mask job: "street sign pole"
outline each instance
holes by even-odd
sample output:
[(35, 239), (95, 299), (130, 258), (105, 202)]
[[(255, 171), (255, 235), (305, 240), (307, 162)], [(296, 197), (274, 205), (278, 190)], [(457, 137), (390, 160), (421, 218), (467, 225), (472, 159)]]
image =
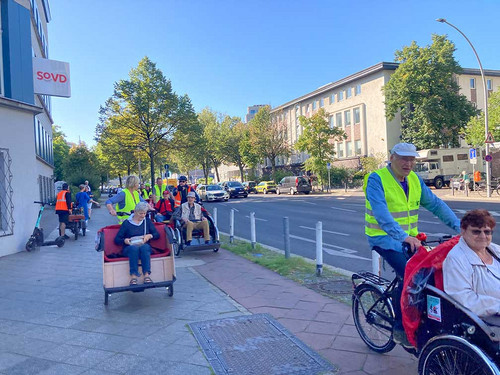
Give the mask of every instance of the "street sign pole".
[(328, 192), (332, 191), (331, 190), (331, 182), (330, 175), (331, 163), (327, 163), (328, 177)]

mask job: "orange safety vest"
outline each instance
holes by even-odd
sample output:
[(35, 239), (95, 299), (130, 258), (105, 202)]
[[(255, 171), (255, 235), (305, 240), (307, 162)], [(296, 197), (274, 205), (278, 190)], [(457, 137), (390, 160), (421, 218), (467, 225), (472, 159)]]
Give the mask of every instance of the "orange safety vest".
[(60, 210), (61, 211), (69, 211), (69, 209), (67, 205), (66, 197), (66, 193), (70, 192), (67, 190), (63, 190), (59, 192), (57, 196), (57, 200), (55, 208), (56, 211)]
[[(179, 207), (181, 205), (182, 197), (181, 193), (179, 189), (177, 189), (177, 193), (175, 197), (175, 208)], [(194, 190), (191, 189), (191, 186), (188, 186), (188, 188), (186, 194)]]

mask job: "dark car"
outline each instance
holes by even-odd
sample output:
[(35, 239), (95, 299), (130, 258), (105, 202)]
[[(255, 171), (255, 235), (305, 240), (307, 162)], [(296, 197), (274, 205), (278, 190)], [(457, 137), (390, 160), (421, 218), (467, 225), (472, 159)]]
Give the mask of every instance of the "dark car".
[(292, 195), (299, 193), (309, 194), (312, 189), (311, 185), (308, 179), (304, 177), (300, 176), (287, 176), (282, 179), (278, 184), (276, 192), (278, 194), (284, 193), (288, 193)]
[(253, 192), (253, 193), (257, 194), (257, 192), (255, 188), (257, 184), (255, 181), (246, 181), (248, 182), (243, 182), (242, 185), (243, 185), (245, 189), (248, 193), (249, 194)]
[(229, 193), (230, 197), (230, 198), (239, 197), (245, 197), (245, 199), (248, 195), (248, 193), (240, 182), (236, 181), (227, 181), (222, 184), (222, 185), (225, 190)]

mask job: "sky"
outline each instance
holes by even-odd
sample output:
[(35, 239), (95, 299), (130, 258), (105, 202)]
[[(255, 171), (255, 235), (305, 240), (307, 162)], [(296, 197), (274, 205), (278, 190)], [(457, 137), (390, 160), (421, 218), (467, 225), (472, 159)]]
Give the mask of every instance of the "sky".
[(436, 18), (445, 18), (464, 32), (474, 45), (485, 69), (500, 69), (500, 42), (497, 23), (500, 12), (500, 0), (389, 0), (383, 1), (359, 0), (86, 0), (50, 0), (52, 19), (48, 26), (49, 58), (70, 63), (72, 98), (53, 98), (52, 118), (71, 142), (83, 141), (94, 146), (95, 128), (99, 121), (98, 110), (113, 93), (114, 82), (128, 78), (129, 73), (144, 56), (148, 56), (172, 83), (173, 90), (180, 95), (188, 94), (197, 113), (206, 107), (230, 115), (244, 118), (248, 105), (269, 104), (274, 107), (383, 61), (394, 61), (394, 52), (416, 41), (419, 46), (430, 45), (432, 34), (446, 34), (456, 45), (455, 57), (462, 67), (479, 68), (471, 48), (460, 34), (448, 25), (436, 22)]

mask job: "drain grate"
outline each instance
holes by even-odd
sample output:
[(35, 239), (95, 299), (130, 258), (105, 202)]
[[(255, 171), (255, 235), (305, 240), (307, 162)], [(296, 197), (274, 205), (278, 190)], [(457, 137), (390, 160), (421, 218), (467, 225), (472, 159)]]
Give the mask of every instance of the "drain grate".
[(352, 294), (353, 290), (352, 282), (349, 280), (330, 280), (328, 281), (308, 284), (307, 286), (311, 289), (332, 295), (347, 294)]
[(216, 375), (305, 375), (326, 374), (328, 370), (333, 374), (334, 367), (289, 332), (269, 314), (256, 314), (209, 321), (191, 323), (189, 324), (198, 342), (202, 348)]

